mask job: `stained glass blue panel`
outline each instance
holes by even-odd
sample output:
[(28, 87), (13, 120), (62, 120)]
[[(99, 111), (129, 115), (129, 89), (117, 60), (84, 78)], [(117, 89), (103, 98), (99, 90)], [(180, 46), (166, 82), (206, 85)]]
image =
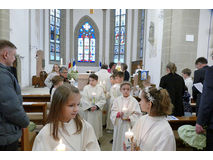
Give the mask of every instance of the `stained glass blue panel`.
[(83, 26), (83, 28), (86, 30), (84, 31), (88, 31), (91, 27), (91, 26), (87, 21)]
[(124, 55), (120, 55), (120, 62), (123, 63), (124, 63)]
[(56, 44), (56, 52), (60, 52), (60, 44)]
[(88, 62), (89, 60), (89, 38), (85, 38), (84, 41), (84, 61)]
[(120, 48), (120, 54), (124, 54), (125, 49), (124, 45), (121, 45)]
[(55, 20), (53, 16), (50, 16), (50, 24), (53, 25), (55, 24)]
[(126, 14), (126, 9), (121, 9), (121, 14)]
[(56, 43), (60, 43), (60, 35), (56, 35)]
[(60, 32), (60, 28), (58, 27), (56, 27), (56, 34), (58, 34), (59, 36)]
[(55, 47), (54, 43), (50, 43), (50, 51), (53, 52), (55, 51)]
[(122, 35), (125, 34), (125, 27), (121, 27), (121, 33)]
[(83, 53), (78, 53), (78, 62), (83, 62)]
[(56, 17), (60, 18), (60, 13), (61, 15), (60, 10), (60, 9), (56, 9)]
[(50, 52), (50, 60), (54, 60), (55, 59), (54, 52)]
[(119, 52), (119, 46), (115, 45), (117, 46), (114, 46), (114, 54), (118, 54)]
[(60, 53), (58, 52), (56, 52), (56, 61), (59, 61), (60, 59)]
[(116, 16), (115, 19), (115, 26), (119, 26), (120, 24), (120, 16)]
[(91, 46), (95, 46), (95, 39), (90, 39), (90, 42)]
[(125, 15), (122, 15), (121, 18), (121, 26), (124, 26), (125, 24)]
[(56, 18), (56, 26), (60, 26), (60, 19), (58, 18)]
[(114, 63), (118, 63), (118, 55), (114, 55)]
[(54, 16), (55, 15), (54, 10), (55, 9), (50, 9), (50, 15)]
[(115, 14), (116, 15), (120, 15), (120, 9), (116, 9)]
[(125, 43), (125, 37), (126, 36), (122, 35), (120, 37), (120, 45), (124, 45)]

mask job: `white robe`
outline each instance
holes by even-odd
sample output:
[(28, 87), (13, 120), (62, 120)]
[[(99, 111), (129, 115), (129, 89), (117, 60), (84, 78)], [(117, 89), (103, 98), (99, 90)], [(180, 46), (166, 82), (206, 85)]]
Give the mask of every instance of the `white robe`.
[[(80, 134), (75, 134), (76, 130), (76, 125), (74, 120), (73, 119), (69, 122), (64, 124), (64, 126), (68, 134), (65, 132), (63, 130), (60, 126), (59, 129), (59, 139), (61, 139), (66, 148), (66, 151), (100, 151), (100, 148), (95, 135), (94, 131), (92, 127), (89, 123), (84, 120), (82, 120), (83, 125), (82, 130)], [(35, 151), (52, 151), (56, 150), (57, 145), (58, 147), (59, 142), (53, 139), (53, 136), (51, 136), (50, 127), (50, 125), (52, 129), (52, 127), (50, 124), (46, 124), (39, 133), (36, 137), (33, 146), (32, 150)]]
[[(132, 128), (132, 127), (137, 120), (138, 120), (141, 115), (141, 112), (139, 104), (135, 98), (131, 96), (130, 96), (126, 98), (122, 96), (119, 97), (114, 100), (114, 102), (111, 111), (111, 115), (110, 117), (112, 122), (114, 126), (113, 141), (112, 151), (122, 151), (123, 149), (123, 143), (125, 140), (125, 132)], [(122, 112), (123, 105), (127, 107), (127, 114), (130, 120), (130, 121), (123, 120), (120, 118), (116, 118), (118, 112)]]
[(176, 150), (176, 146), (175, 139), (172, 129), (167, 121), (165, 116), (156, 117), (152, 117), (147, 114), (147, 115), (142, 116), (136, 123), (133, 128), (132, 131), (134, 134), (134, 141), (136, 142), (137, 146), (140, 146), (140, 150), (145, 151), (174, 151)]
[[(102, 85), (102, 86), (105, 92), (106, 100), (109, 99), (107, 95), (109, 92), (111, 85), (110, 78), (111, 74), (105, 69), (100, 69), (99, 71), (94, 74), (98, 75), (98, 79), (99, 85), (101, 81)], [(102, 113), (102, 125), (106, 125), (107, 114), (109, 103), (106, 103), (103, 108)], [(104, 81), (105, 83), (105, 84), (103, 83)]]
[(60, 75), (56, 72), (51, 72), (51, 74), (50, 72), (44, 82), (47, 87), (50, 88), (52, 87), (52, 78), (57, 75)]
[[(102, 110), (105, 104), (106, 104), (106, 100), (103, 89), (100, 85), (95, 85), (97, 86), (93, 87), (90, 85), (86, 85), (83, 90), (82, 94), (81, 103), (82, 110), (84, 111), (84, 119), (88, 121), (93, 127), (94, 128), (97, 139), (98, 139), (103, 136), (102, 129)], [(95, 106), (96, 104), (99, 108), (99, 110), (91, 111), (89, 111), (87, 110), (93, 106), (94, 106), (92, 103), (93, 98), (92, 93), (96, 93), (95, 99)]]
[(109, 104), (107, 116), (107, 124), (106, 129), (111, 130), (113, 130), (114, 127), (112, 123), (110, 118), (111, 110), (115, 97), (116, 98), (122, 95), (122, 93), (120, 91), (120, 84), (114, 84), (110, 89), (109, 96), (110, 94), (110, 99)]
[(192, 97), (192, 91), (193, 81), (191, 77), (189, 77), (184, 80), (185, 84), (188, 89), (188, 91), (191, 97)]

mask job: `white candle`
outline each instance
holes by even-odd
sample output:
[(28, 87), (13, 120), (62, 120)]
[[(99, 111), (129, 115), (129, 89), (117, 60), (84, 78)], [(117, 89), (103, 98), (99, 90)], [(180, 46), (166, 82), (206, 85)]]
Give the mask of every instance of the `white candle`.
[(95, 99), (96, 93), (94, 92), (92, 92), (92, 103), (95, 104)]
[(59, 144), (56, 148), (56, 151), (65, 151), (66, 149), (65, 144), (63, 144), (62, 139), (60, 139)]
[(125, 113), (126, 113), (128, 109), (126, 105), (124, 105), (123, 109), (122, 107), (122, 112)]
[(134, 134), (130, 129), (129, 127), (129, 129), (126, 133), (125, 131), (125, 138), (131, 140), (131, 139), (134, 135)]
[(62, 67), (63, 63), (63, 58), (59, 59), (62, 60), (60, 62)]

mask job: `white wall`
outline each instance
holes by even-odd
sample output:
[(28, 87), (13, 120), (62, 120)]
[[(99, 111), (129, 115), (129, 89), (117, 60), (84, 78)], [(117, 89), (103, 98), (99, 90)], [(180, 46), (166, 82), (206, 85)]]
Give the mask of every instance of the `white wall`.
[(209, 35), (210, 23), (211, 21), (212, 23), (213, 19), (211, 16), (211, 11), (208, 9), (201, 9), (200, 12), (199, 24), (198, 39), (197, 54), (197, 58), (200, 57), (208, 57), (209, 65), (212, 65), (213, 63), (213, 62), (210, 56), (209, 55), (209, 49), (211, 46), (210, 42), (211, 43)]
[(134, 12), (134, 31), (132, 37), (133, 35), (133, 45), (132, 60), (130, 61), (136, 61), (137, 59), (137, 49), (138, 45), (137, 47), (138, 43), (137, 41), (138, 35), (139, 34), (141, 33), (138, 33), (138, 9), (135, 9)]
[[(90, 14), (90, 10), (88, 9), (74, 9), (73, 12), (73, 36), (74, 34), (74, 30), (78, 23), (81, 18), (87, 15), (88, 16), (95, 22), (98, 28), (99, 32), (99, 55), (98, 66), (99, 64), (99, 59), (100, 61), (102, 56), (103, 50), (102, 52), (103, 47), (101, 46), (103, 46), (102, 41), (103, 43), (103, 13), (102, 9), (96, 9), (94, 10), (94, 14)], [(77, 70), (84, 73), (88, 70), (98, 71), (99, 67), (83, 67), (77, 66)]]
[(29, 69), (30, 71), (29, 64), (29, 10), (15, 10), (11, 9), (10, 12), (10, 41), (16, 45), (17, 49), (17, 54), (21, 56), (21, 87), (24, 87), (29, 85)]
[(150, 44), (148, 40), (149, 36), (146, 36), (145, 43), (146, 43), (145, 58), (145, 70), (148, 70), (151, 77), (151, 83), (153, 83), (157, 85), (158, 87), (160, 80), (161, 62), (162, 47), (163, 31), (163, 18), (161, 18), (162, 14), (161, 10), (157, 9), (153, 10), (148, 10), (147, 13), (147, 21), (146, 25), (149, 25), (145, 28), (147, 28), (146, 35), (149, 35), (149, 26), (151, 21), (154, 22), (154, 37), (155, 41), (153, 46)]

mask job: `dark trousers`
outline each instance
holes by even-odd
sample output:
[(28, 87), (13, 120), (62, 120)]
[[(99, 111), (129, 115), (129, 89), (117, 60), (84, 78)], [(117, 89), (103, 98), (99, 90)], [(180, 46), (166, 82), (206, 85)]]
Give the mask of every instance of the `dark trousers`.
[(18, 140), (10, 144), (6, 145), (0, 145), (0, 151), (17, 151), (18, 147)]
[(209, 151), (213, 151), (213, 129), (207, 129), (206, 138), (207, 138), (206, 141), (206, 150)]

